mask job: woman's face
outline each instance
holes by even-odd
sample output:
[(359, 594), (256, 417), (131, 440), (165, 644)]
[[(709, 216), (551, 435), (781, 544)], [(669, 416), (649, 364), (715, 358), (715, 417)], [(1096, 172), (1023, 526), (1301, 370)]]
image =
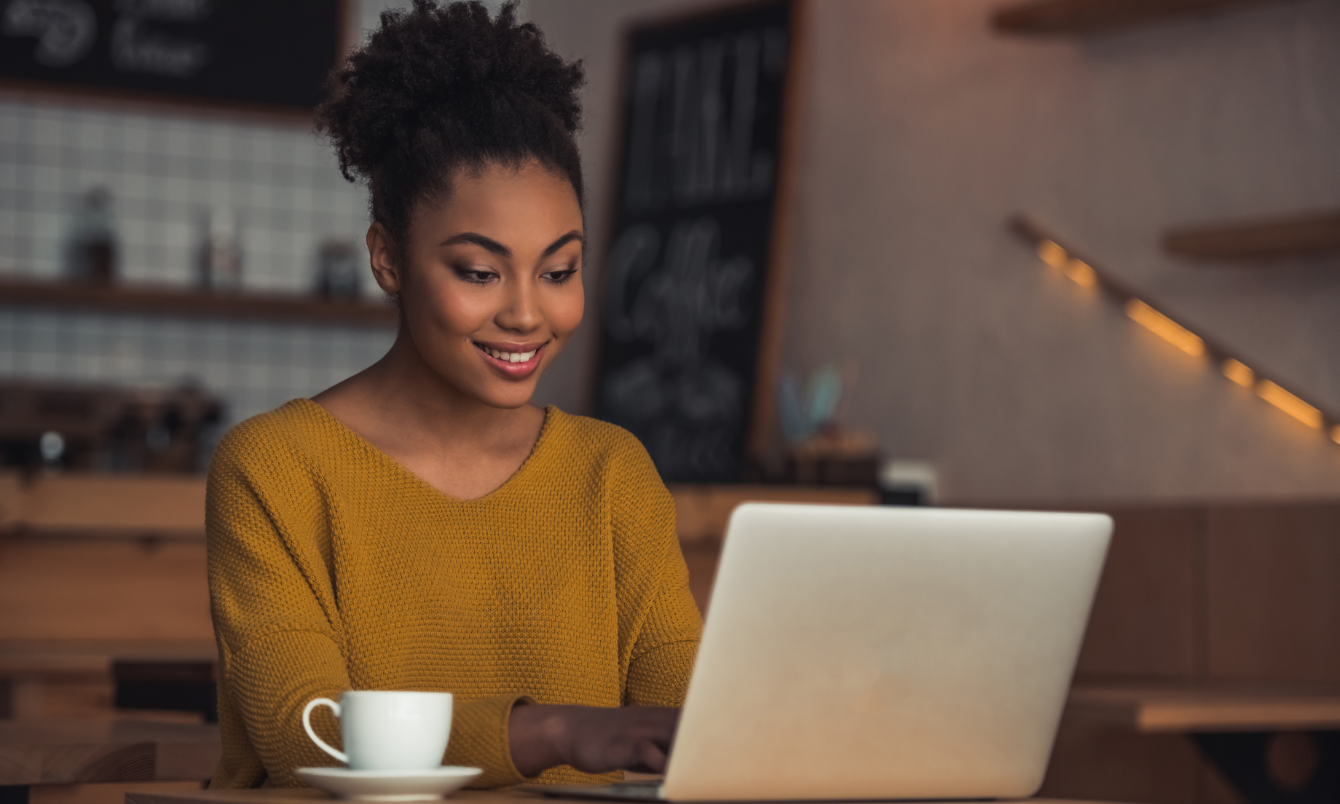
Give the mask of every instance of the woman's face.
[(492, 165), (478, 172), (462, 171), (455, 177), (449, 197), (439, 204), (421, 204), (411, 228), (403, 269), (395, 265), (380, 225), (369, 231), (368, 242), (378, 283), (386, 292), (399, 293), (406, 328), (415, 348), (432, 370), (462, 393), (497, 408), (514, 408), (527, 404), (543, 371), (551, 364), (581, 321), (584, 305), (581, 274), (584, 228), (578, 200), (570, 182), (533, 162), (519, 168)]

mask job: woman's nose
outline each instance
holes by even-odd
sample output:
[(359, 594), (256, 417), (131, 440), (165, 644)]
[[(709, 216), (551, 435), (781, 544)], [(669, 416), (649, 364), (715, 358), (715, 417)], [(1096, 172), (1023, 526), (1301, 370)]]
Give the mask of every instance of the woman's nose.
[(533, 289), (523, 282), (513, 283), (507, 296), (506, 302), (497, 315), (496, 322), (501, 328), (519, 332), (533, 331), (539, 327), (543, 320), (543, 315)]

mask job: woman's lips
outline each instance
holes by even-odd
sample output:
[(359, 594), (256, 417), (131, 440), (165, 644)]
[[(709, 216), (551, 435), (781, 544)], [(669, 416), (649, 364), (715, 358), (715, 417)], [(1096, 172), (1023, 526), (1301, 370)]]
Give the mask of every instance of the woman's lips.
[(538, 367), (547, 342), (535, 345), (492, 345), (474, 342), (485, 362), (504, 375), (511, 378), (523, 378), (534, 372)]

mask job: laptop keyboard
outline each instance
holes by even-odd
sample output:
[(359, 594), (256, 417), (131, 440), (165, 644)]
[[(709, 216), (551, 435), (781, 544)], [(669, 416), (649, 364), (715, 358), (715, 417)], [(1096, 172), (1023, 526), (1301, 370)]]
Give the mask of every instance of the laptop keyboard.
[(644, 798), (648, 800), (657, 800), (661, 799), (662, 780), (653, 779), (621, 782), (614, 783), (605, 788), (610, 793), (631, 798)]

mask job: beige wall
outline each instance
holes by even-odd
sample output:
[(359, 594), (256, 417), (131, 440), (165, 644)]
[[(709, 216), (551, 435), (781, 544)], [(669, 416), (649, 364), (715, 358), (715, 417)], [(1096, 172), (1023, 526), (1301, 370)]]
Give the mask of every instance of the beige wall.
[[(1004, 227), (1010, 213), (1029, 211), (1156, 301), (1324, 406), (1340, 411), (1340, 257), (1283, 260), (1258, 268), (1196, 266), (1160, 254), (1159, 233), (1168, 225), (1340, 205), (1340, 6), (1327, 0), (1300, 0), (1085, 39), (1032, 40), (995, 36), (986, 28), (989, 0), (817, 0), (811, 8), (808, 108), (783, 364), (802, 371), (826, 360), (847, 359), (860, 367), (846, 422), (876, 431), (885, 454), (929, 459), (939, 467), (945, 500), (1058, 501), (1340, 494), (1340, 448), (1142, 330), (1113, 308), (1046, 270)], [(526, 11), (560, 52), (587, 60), (587, 160), (595, 286), (609, 210), (620, 26), (634, 17), (703, 3), (638, 0), (527, 0)], [(545, 397), (582, 411), (591, 381), (591, 331), (546, 381)]]

